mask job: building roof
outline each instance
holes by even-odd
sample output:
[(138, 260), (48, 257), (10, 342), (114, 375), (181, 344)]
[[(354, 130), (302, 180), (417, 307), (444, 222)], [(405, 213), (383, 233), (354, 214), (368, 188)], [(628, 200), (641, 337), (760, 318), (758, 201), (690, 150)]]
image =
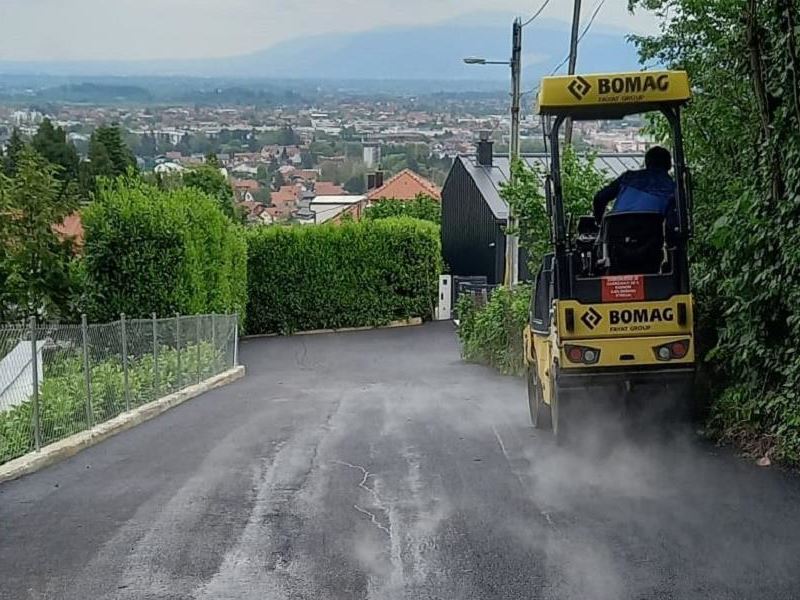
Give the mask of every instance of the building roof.
[(332, 182), (318, 181), (314, 185), (314, 192), (319, 196), (339, 196), (347, 193), (343, 187)]
[(311, 206), (323, 204), (335, 204), (348, 205), (360, 202), (366, 199), (366, 196), (362, 195), (318, 195), (311, 202)]
[(280, 203), (295, 203), (297, 200), (297, 188), (293, 185), (284, 185), (277, 191), (271, 192), (270, 198), (272, 205), (277, 205)]
[(368, 193), (368, 200), (374, 200), (385, 198), (408, 200), (412, 200), (420, 193), (441, 200), (441, 189), (433, 183), (413, 171), (409, 169), (405, 169), (389, 179), (381, 186), (373, 190)]
[(74, 212), (66, 217), (61, 223), (53, 226), (53, 230), (60, 239), (65, 240), (70, 239), (77, 246), (83, 246), (84, 240), (84, 230), (79, 212)]
[(258, 215), (265, 211), (266, 207), (262, 204), (258, 202), (254, 201), (244, 201), (239, 203), (239, 207), (240, 206), (250, 214)]
[(351, 207), (366, 200), (366, 196), (362, 195), (356, 196), (342, 195), (336, 196), (317, 196), (311, 201), (310, 208), (315, 214), (315, 223), (320, 224), (332, 220)]
[(238, 180), (234, 180), (233, 183), (234, 188), (239, 189), (245, 189), (253, 191), (257, 191), (261, 186), (259, 182), (255, 180), (249, 179), (242, 179)]
[[(500, 195), (501, 185), (508, 181), (509, 173), (509, 157), (494, 156), (491, 168), (477, 164), (477, 157), (473, 155), (459, 155), (456, 160), (460, 161), (472, 178), (490, 208), (496, 219), (503, 220), (508, 218), (508, 208), (507, 204)], [(605, 172), (611, 177), (616, 177), (628, 170), (642, 169), (643, 159), (643, 154), (630, 154), (608, 153), (597, 155), (595, 166), (600, 170)], [(544, 154), (531, 154), (522, 156), (523, 161), (538, 173), (546, 173), (549, 166), (549, 157)]]

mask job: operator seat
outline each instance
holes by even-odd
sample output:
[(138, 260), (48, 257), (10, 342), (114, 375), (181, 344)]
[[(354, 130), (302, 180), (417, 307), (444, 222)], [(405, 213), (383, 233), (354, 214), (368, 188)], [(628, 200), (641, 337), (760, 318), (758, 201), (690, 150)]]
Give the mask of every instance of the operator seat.
[(601, 227), (600, 240), (602, 255), (599, 264), (606, 269), (608, 275), (651, 274), (659, 273), (664, 260), (664, 246), (665, 240), (664, 225), (665, 219), (661, 214), (649, 212), (635, 212), (613, 213), (606, 214)]

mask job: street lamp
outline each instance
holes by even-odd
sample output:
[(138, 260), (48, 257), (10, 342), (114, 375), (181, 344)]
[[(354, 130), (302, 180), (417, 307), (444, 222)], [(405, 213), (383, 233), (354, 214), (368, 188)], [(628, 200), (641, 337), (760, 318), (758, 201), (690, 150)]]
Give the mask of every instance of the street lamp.
[[(511, 70), (511, 131), (509, 149), (509, 182), (513, 183), (513, 173), (511, 166), (519, 156), (520, 135), (521, 69), (522, 32), (522, 21), (518, 18), (514, 20), (512, 31), (512, 53), (510, 61), (492, 61), (478, 57), (468, 57), (463, 59), (464, 63), (471, 65), (509, 65)], [(519, 253), (518, 238), (515, 234), (506, 236), (506, 265), (504, 282), (507, 287), (518, 283), (519, 265)], [(515, 230), (516, 221), (509, 206), (508, 229)]]
[(464, 63), (471, 65), (509, 65), (512, 63), (509, 61), (491, 61), (484, 58), (476, 57), (467, 57), (463, 59)]

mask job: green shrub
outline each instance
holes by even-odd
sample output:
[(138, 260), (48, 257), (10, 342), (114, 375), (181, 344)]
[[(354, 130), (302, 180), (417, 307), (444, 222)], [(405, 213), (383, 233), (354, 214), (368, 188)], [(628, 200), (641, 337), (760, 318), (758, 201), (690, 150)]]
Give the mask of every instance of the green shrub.
[(333, 225), (259, 228), (248, 231), (248, 298), (247, 331), (252, 334), (377, 325), (411, 317), (430, 317), (436, 299), (441, 262), (439, 231), (432, 223), (408, 218), (394, 218)]
[(456, 314), (459, 321), (458, 331), (464, 359), (494, 367), (504, 374), (520, 375), (524, 372), (523, 349), (523, 331), (527, 323), (531, 291), (528, 285), (519, 285), (510, 290), (502, 286), (495, 290), (486, 304), (482, 305), (472, 296), (464, 293), (460, 296), (456, 306)]
[(101, 188), (97, 199), (83, 214), (85, 233), (84, 263), (86, 311), (94, 321), (112, 321), (122, 312), (133, 317), (145, 317), (154, 312), (160, 315), (235, 312), (243, 314), (246, 302), (246, 246), (242, 232), (218, 209), (216, 200), (193, 188), (164, 191), (134, 179), (122, 178)]
[(364, 219), (382, 219), (392, 217), (405, 216), (430, 221), (437, 224), (441, 224), (441, 203), (433, 198), (423, 194), (419, 194), (412, 200), (386, 199), (381, 199), (371, 206), (366, 209), (364, 215)]

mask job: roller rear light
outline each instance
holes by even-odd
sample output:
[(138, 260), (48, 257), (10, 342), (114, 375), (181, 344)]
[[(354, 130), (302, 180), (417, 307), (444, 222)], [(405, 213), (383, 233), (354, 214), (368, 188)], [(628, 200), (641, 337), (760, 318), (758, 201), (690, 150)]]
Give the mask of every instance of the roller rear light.
[(600, 356), (600, 352), (598, 349), (584, 346), (568, 344), (564, 348), (567, 359), (572, 363), (589, 365), (596, 364), (599, 360)]
[(653, 348), (657, 360), (667, 362), (665, 361), (684, 359), (687, 355), (689, 350), (690, 340), (681, 340), (658, 346)]

